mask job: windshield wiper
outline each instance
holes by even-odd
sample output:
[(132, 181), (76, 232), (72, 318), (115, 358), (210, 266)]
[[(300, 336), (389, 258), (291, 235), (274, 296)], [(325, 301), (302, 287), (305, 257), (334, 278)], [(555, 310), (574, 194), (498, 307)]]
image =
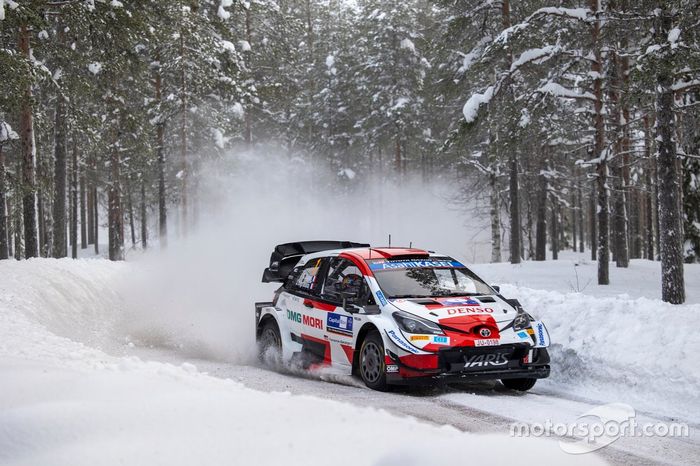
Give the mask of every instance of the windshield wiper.
[(480, 293), (464, 292), (445, 292), (447, 293), (435, 292), (437, 293), (436, 294), (432, 296), (443, 297), (447, 297), (454, 296), (452, 297), (467, 296), (473, 296), (480, 295)]

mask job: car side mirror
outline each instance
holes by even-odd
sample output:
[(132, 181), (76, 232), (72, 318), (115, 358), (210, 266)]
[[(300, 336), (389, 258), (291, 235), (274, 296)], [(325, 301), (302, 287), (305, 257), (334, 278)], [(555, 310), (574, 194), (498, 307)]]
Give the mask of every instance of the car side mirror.
[(498, 285), (492, 285), (491, 287), (498, 293), (500, 294), (500, 286)]

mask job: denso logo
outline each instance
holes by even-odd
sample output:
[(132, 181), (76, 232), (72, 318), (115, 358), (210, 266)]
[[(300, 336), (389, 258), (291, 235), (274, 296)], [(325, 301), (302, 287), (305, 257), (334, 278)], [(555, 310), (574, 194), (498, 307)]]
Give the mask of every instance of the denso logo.
[(492, 313), (494, 312), (492, 308), (482, 308), (478, 307), (472, 308), (461, 307), (457, 308), (451, 308), (447, 309), (447, 314), (450, 315), (469, 314)]
[(493, 353), (491, 354), (485, 354), (469, 356), (465, 356), (465, 368), (479, 367), (496, 366), (501, 366), (507, 364), (508, 360), (505, 353)]

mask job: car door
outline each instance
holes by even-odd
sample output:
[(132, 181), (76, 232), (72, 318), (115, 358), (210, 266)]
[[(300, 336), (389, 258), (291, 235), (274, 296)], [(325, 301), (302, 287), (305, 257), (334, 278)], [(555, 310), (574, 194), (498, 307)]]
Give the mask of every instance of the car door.
[(288, 321), (290, 330), (299, 342), (304, 339), (323, 339), (324, 325), (324, 316), (317, 309), (320, 289), (322, 281), (322, 272), (327, 261), (323, 258), (315, 258), (306, 262), (299, 270), (295, 270), (287, 291), (291, 294), (286, 301), (286, 317)]
[(359, 322), (355, 320), (355, 315), (347, 311), (343, 306), (344, 297), (346, 306), (366, 304), (368, 289), (360, 269), (352, 262), (344, 258), (334, 257), (329, 260), (328, 266), (325, 270), (325, 276), (321, 286), (320, 298), (326, 304), (333, 306), (333, 309), (325, 314), (325, 328), (324, 339), (330, 343), (330, 350), (333, 364), (348, 367), (352, 365), (353, 351), (353, 343)]

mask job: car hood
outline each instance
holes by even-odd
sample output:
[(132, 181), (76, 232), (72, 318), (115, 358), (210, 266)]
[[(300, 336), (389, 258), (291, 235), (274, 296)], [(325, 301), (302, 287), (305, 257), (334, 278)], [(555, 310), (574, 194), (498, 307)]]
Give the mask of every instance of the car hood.
[(481, 295), (477, 296), (447, 297), (398, 299), (390, 299), (389, 301), (395, 308), (442, 325), (447, 325), (458, 328), (462, 326), (470, 327), (476, 322), (493, 319), (496, 323), (510, 322), (514, 319), (518, 311), (500, 296), (494, 295)]

